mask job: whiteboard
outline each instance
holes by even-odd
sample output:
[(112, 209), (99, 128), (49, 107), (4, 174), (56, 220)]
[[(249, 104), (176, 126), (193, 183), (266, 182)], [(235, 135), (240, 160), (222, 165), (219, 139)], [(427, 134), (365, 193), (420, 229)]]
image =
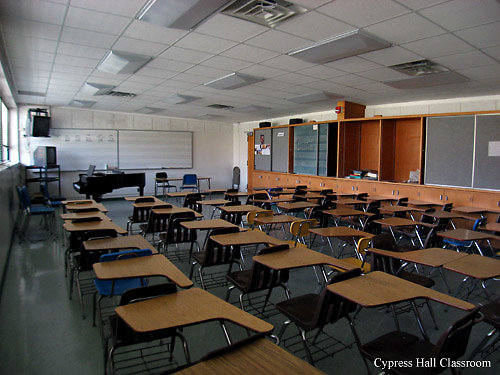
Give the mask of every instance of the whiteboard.
[(119, 169), (143, 169), (147, 168), (151, 169), (172, 168), (193, 168), (193, 133), (185, 131), (151, 131), (129, 130), (119, 130), (119, 145), (118, 149), (119, 157)]
[(50, 132), (50, 137), (30, 137), (29, 144), (30, 154), (33, 155), (33, 153), (38, 146), (55, 146), (57, 149), (57, 163), (60, 165), (61, 171), (83, 171), (87, 170), (90, 164), (96, 165), (97, 169), (104, 169), (105, 164), (112, 166), (118, 166), (118, 132), (114, 130), (65, 129), (53, 128)]

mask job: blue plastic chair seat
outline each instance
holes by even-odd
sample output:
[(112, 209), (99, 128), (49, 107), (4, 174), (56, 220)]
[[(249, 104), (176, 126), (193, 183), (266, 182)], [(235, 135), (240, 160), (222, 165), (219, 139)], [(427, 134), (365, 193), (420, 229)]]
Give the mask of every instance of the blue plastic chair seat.
[(450, 239), (445, 239), (444, 237), (443, 241), (444, 243), (449, 244), (453, 246), (462, 247), (469, 247), (472, 245), (472, 241), (462, 241)]
[(55, 209), (50, 207), (40, 206), (31, 206), (30, 209), (30, 214), (35, 215), (41, 215), (50, 214), (55, 212)]
[(94, 283), (97, 290), (100, 295), (105, 296), (114, 296), (123, 294), (127, 290), (144, 286), (148, 283), (144, 282), (142, 284), (140, 278), (132, 278), (130, 279), (105, 280), (94, 279)]

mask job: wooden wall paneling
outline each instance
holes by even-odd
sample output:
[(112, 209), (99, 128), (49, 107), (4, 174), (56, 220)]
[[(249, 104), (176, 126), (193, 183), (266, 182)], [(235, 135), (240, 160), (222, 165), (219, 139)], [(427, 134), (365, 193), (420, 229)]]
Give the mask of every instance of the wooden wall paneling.
[(340, 156), (342, 168), (338, 177), (344, 177), (350, 174), (353, 169), (360, 169), (360, 150), (361, 128), (361, 122), (352, 121), (354, 122), (346, 122), (340, 123), (343, 128), (342, 139), (338, 142), (342, 144), (342, 148)]
[(394, 181), (395, 155), (395, 149), (396, 127), (396, 120), (392, 119), (388, 119), (386, 120), (382, 120), (381, 131), (381, 142), (380, 157), (379, 180), (382, 181)]
[(381, 120), (373, 120), (369, 121), (362, 121), (361, 124), (360, 145), (359, 168), (365, 170), (370, 170), (379, 171), (380, 159)]
[(496, 192), (480, 191), (473, 191), (471, 204), (475, 207), (487, 207), (499, 212), (500, 212), (500, 193)]
[(421, 170), (422, 158), (422, 118), (410, 118), (408, 119), (399, 119), (395, 120), (396, 124), (395, 143), (395, 148), (394, 152), (395, 156), (394, 175), (394, 181), (399, 182), (408, 181), (410, 171)]
[(394, 184), (380, 183), (378, 184), (374, 184), (373, 190), (373, 194), (378, 196), (382, 196), (391, 197), (396, 195), (396, 190)]
[(418, 185), (418, 200), (434, 203), (438, 205), (442, 205), (443, 203), (444, 192), (444, 188), (440, 187), (425, 186), (425, 187), (421, 185)]
[(410, 199), (411, 200), (419, 200), (418, 187), (420, 187), (416, 184), (398, 184), (396, 185), (395, 186), (395, 196), (397, 199), (406, 197)]
[(443, 196), (443, 204), (448, 203), (453, 203), (453, 206), (472, 206), (472, 201), (473, 195), (472, 191), (463, 189), (447, 189), (445, 188)]
[(289, 173), (293, 172), (293, 162), (294, 156), (293, 158), (294, 152), (294, 127), (290, 125), (289, 129), (288, 146), (289, 144), (288, 164), (288, 171)]

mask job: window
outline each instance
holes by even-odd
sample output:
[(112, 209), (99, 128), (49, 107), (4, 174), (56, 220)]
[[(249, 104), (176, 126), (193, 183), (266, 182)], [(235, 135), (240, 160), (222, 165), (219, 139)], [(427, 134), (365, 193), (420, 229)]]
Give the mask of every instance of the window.
[(8, 109), (1, 100), (0, 125), (1, 130), (0, 139), (1, 147), (0, 158), (1, 162), (8, 161), (10, 158), (8, 146), (9, 146), (9, 136), (8, 132), (9, 130), (9, 116)]

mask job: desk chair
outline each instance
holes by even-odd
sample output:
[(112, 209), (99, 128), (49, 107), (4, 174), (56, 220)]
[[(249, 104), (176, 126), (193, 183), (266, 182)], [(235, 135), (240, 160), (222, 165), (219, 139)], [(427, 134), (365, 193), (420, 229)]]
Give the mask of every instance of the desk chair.
[[(446, 238), (443, 238), (443, 247), (451, 247), (456, 249), (457, 251), (462, 250), (466, 251), (470, 251), (474, 242), (475, 241), (463, 241)], [(486, 217), (482, 217), (477, 219), (476, 219), (473, 225), (472, 230), (474, 231), (478, 231), (480, 226), (483, 226), (486, 222), (487, 218)]]
[(483, 315), (483, 322), (492, 326), (493, 327), (487, 334), (484, 338), (473, 350), (470, 355), (468, 359), (472, 361), (477, 354), (481, 353), (480, 357), (483, 359), (496, 352), (498, 353), (498, 344), (500, 341), (500, 302), (494, 302), (480, 307), (480, 311)]
[(453, 203), (447, 203), (442, 206), (442, 211), (448, 212), (452, 212), (451, 211), (453, 207)]
[[(243, 302), (243, 295), (268, 290), (262, 309), (263, 312), (272, 292), (274, 288), (279, 286), (284, 289), (287, 300), (291, 297), (286, 284), (289, 278), (289, 270), (273, 270), (257, 262), (253, 262), (250, 270), (246, 270), (233, 272), (226, 275), (227, 281), (232, 284), (228, 289), (225, 300), (229, 301), (231, 291), (236, 288), (240, 291), (239, 300), (241, 309), (245, 310)], [(264, 248), (259, 251), (256, 255), (262, 255), (281, 251), (289, 249), (289, 244)]]
[(187, 194), (184, 200), (183, 207), (186, 207), (200, 213), (202, 212), (202, 205), (201, 205), (195, 202), (202, 200), (202, 196), (201, 193), (190, 193), (188, 194)]
[(61, 196), (50, 196), (47, 183), (43, 181), (40, 185), (41, 190), (45, 200), (45, 204), (49, 206), (49, 207), (53, 207), (55, 208), (63, 206), (63, 205), (62, 201), (66, 200), (66, 198)]
[[(171, 338), (168, 348), (170, 353), (169, 362), (173, 362), (173, 352), (175, 345), (175, 339), (178, 338), (182, 341), (185, 358), (187, 363), (191, 363), (190, 356), (186, 340), (182, 334), (175, 328), (164, 329), (151, 332), (140, 333), (133, 330), (116, 314), (110, 317), (111, 336), (110, 345), (110, 349), (108, 355), (109, 373), (113, 375), (117, 372), (124, 369), (124, 367), (118, 368), (120, 364), (123, 366), (132, 366), (135, 364), (142, 367), (139, 369), (135, 369), (134, 373), (144, 371), (151, 366), (151, 361), (155, 359), (162, 361), (166, 360), (164, 356), (144, 356), (142, 350), (147, 343), (147, 349), (157, 348), (158, 352), (164, 352), (165, 344), (164, 339)], [(125, 291), (122, 295), (120, 301), (120, 305), (125, 305), (177, 292), (176, 285), (172, 283), (164, 283)], [(121, 347), (125, 348), (122, 360), (118, 359)], [(132, 357), (135, 352), (137, 357)], [(131, 373), (130, 367), (128, 372)]]
[(184, 174), (183, 177), (182, 184), (180, 188), (181, 191), (187, 189), (189, 189), (199, 191), (198, 181), (197, 176), (196, 174)]
[(193, 246), (196, 245), (199, 252), (200, 249), (197, 240), (197, 231), (194, 229), (188, 229), (182, 226), (181, 223), (187, 221), (192, 221), (196, 220), (194, 212), (179, 212), (171, 215), (165, 233), (160, 233), (160, 242), (158, 245), (158, 250), (162, 250), (164, 254), (168, 257), (168, 247), (171, 245), (175, 245), (177, 249), (179, 244), (188, 243), (190, 244), (188, 262), (191, 257)]
[[(140, 224), (139, 226), (141, 231), (140, 234), (144, 237), (150, 234), (152, 238), (151, 241), (154, 245), (155, 241), (155, 235), (166, 231), (167, 229), (170, 214), (157, 214), (151, 211), (148, 222), (145, 224)], [(172, 205), (168, 204), (160, 205), (155, 206), (155, 208), (172, 208)]]
[[(241, 258), (240, 251), (240, 246), (224, 246), (220, 245), (211, 239), (210, 236), (233, 233), (238, 233), (239, 229), (235, 227), (230, 228), (214, 229), (207, 235), (208, 239), (204, 250), (192, 254), (192, 261), (189, 278), (192, 279), (195, 265), (198, 264), (198, 272), (202, 288), (206, 290), (209, 285), (215, 287), (225, 285), (226, 283), (225, 275), (229, 274), (231, 271), (233, 263), (238, 263), (241, 271), (242, 267), (238, 260)], [(228, 271), (224, 273), (224, 278), (223, 283), (217, 282), (215, 275), (212, 273), (210, 278), (213, 283), (207, 283), (203, 274), (203, 270), (209, 267), (221, 266), (219, 265), (229, 265)]]
[(54, 235), (55, 217), (55, 209), (52, 207), (47, 207), (43, 205), (32, 205), (26, 185), (16, 188), (18, 195), (20, 206), (23, 212), (23, 216), (19, 224), (17, 229), (20, 241), (27, 239), (31, 242), (35, 241), (28, 237), (25, 233), (29, 226), (31, 216), (41, 216), (44, 223), (45, 229)]
[(227, 189), (224, 195), (224, 197), (223, 199), (231, 201), (237, 201), (239, 200), (237, 196), (232, 196), (227, 194), (230, 193), (237, 193), (239, 190), (237, 188), (233, 188), (231, 189)]
[[(133, 224), (139, 224), (148, 222), (151, 211), (151, 207), (139, 207), (133, 206), (133, 213), (130, 217), (129, 215), (127, 225), (126, 227), (129, 234), (132, 234), (133, 230), (132, 229)], [(143, 197), (135, 199), (135, 203), (144, 203), (153, 202), (156, 200), (151, 197)]]
[(160, 188), (162, 189), (162, 195), (164, 198), (165, 194), (165, 189), (167, 189), (167, 192), (170, 192), (170, 189), (173, 188), (177, 191), (177, 187), (174, 185), (168, 184), (170, 183), (166, 180), (168, 176), (166, 172), (158, 172), (155, 177), (165, 179), (164, 181), (159, 181), (155, 179), (155, 196), (157, 196), (157, 189)]
[[(388, 333), (360, 346), (360, 351), (363, 357), (373, 362), (376, 358), (386, 361), (390, 360), (397, 361), (412, 361), (415, 365), (415, 358), (422, 358), (426, 360), (436, 360), (437, 366), (429, 368), (415, 367), (397, 367), (391, 368), (388, 372), (391, 374), (403, 374), (408, 375), (415, 374), (437, 374), (442, 372), (447, 368), (447, 364), (462, 357), (465, 353), (472, 328), (478, 319), (479, 308), (476, 308), (453, 323), (441, 336), (435, 344), (433, 344), (409, 333), (401, 331), (396, 331)], [(440, 366), (440, 360), (444, 358), (452, 360), (443, 361), (445, 367)], [(452, 374), (459, 374), (455, 368), (451, 368)]]
[(359, 347), (359, 339), (349, 314), (356, 310), (357, 305), (327, 290), (327, 285), (357, 277), (361, 275), (361, 269), (353, 269), (353, 270), (334, 276), (323, 289), (320, 294), (308, 294), (296, 297), (280, 302), (276, 306), (277, 310), (283, 314), (287, 319), (283, 324), (278, 335), (280, 341), (289, 324), (293, 322), (297, 327), (300, 333), (308, 361), (314, 366), (314, 361), (308, 344), (307, 333), (317, 329), (317, 332), (311, 344), (315, 344), (318, 337), (326, 325), (335, 323), (343, 318), (348, 320), (351, 330)]

